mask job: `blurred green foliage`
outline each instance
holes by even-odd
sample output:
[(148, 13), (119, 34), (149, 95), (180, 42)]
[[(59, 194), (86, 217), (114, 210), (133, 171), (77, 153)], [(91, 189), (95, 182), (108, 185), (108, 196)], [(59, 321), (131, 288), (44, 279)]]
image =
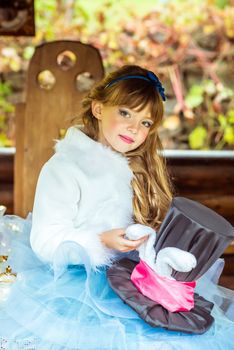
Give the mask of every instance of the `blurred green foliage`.
[[(1, 37), (0, 42), (0, 73), (27, 71), (28, 63), (34, 52), (35, 47), (43, 42), (62, 39), (77, 40), (94, 45), (100, 50), (106, 72), (124, 64), (139, 64), (158, 73), (167, 86), (168, 97), (176, 100), (174, 109), (167, 112), (166, 118), (177, 115), (179, 122), (183, 121), (187, 126), (178, 128), (178, 133), (186, 128), (186, 147), (194, 149), (233, 149), (234, 145), (233, 126), (233, 90), (220, 80), (215, 70), (223, 63), (229, 65), (233, 57), (234, 27), (234, 8), (229, 0), (135, 0), (134, 5), (132, 0), (97, 0), (93, 1), (81, 0), (35, 0), (36, 26), (36, 36), (32, 38), (14, 37)], [(0, 129), (1, 145), (11, 145), (8, 121), (14, 113), (10, 98), (14, 91), (0, 76)], [(199, 84), (196, 80), (189, 89), (185, 89), (184, 82), (184, 76), (188, 76), (193, 70), (203, 72)], [(171, 136), (168, 130), (167, 138)], [(179, 138), (176, 133), (175, 139)], [(182, 120), (179, 115), (183, 116)]]
[[(221, 102), (229, 99), (233, 100), (234, 96), (233, 90), (215, 85), (212, 80), (205, 80), (199, 85), (193, 85), (187, 95), (185, 100), (188, 107), (192, 108), (197, 117), (197, 121), (198, 125), (189, 133), (189, 144), (191, 149), (210, 149), (210, 148), (219, 150), (223, 148), (226, 142), (231, 148), (234, 144), (234, 108), (227, 111), (225, 115), (217, 112), (216, 107), (221, 107)], [(206, 114), (200, 112), (201, 110), (206, 111)]]
[(7, 128), (7, 123), (8, 115), (13, 113), (14, 111), (14, 106), (7, 99), (7, 97), (11, 95), (12, 92), (11, 87), (9, 83), (1, 83), (0, 81), (0, 147), (7, 146), (12, 146), (12, 141), (8, 138), (6, 134)]

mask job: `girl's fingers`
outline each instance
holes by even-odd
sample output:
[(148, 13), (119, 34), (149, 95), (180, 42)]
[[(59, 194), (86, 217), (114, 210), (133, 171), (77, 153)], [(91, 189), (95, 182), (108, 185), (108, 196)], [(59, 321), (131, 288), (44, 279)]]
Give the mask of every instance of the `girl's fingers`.
[(128, 248), (128, 247), (131, 248), (135, 249), (139, 247), (148, 237), (148, 235), (143, 237), (142, 238), (137, 240), (133, 240), (123, 239), (124, 246)]
[(128, 239), (123, 239), (123, 241), (121, 242), (123, 246), (127, 248), (131, 248), (135, 249), (138, 245), (136, 241), (126, 240)]

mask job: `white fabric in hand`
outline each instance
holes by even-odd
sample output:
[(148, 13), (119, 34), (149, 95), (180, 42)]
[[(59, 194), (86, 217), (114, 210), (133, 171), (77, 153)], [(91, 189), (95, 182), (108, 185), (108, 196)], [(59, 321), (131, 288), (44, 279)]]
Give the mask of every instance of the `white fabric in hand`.
[(144, 236), (149, 235), (149, 238), (146, 240), (144, 242), (137, 250), (139, 253), (139, 258), (144, 261), (147, 262), (148, 265), (154, 269), (155, 259), (155, 254), (154, 245), (156, 237), (156, 231), (154, 230), (150, 227), (145, 225), (139, 224), (133, 224), (129, 226), (128, 226), (125, 232), (126, 238), (130, 239), (131, 240), (135, 240), (139, 239)]

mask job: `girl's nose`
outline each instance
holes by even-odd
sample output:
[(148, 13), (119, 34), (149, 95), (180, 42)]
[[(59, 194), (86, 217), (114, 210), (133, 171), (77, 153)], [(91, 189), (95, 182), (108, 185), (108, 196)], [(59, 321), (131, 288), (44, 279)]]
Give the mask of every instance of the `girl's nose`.
[(138, 123), (133, 123), (129, 125), (127, 129), (129, 131), (133, 133), (134, 134), (136, 134), (138, 131), (139, 127)]

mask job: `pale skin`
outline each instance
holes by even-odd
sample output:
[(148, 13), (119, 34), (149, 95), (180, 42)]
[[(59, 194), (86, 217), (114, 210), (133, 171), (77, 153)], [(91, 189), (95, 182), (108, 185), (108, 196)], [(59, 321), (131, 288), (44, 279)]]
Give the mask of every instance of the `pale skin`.
[[(99, 101), (92, 101), (92, 112), (94, 117), (98, 119), (99, 129), (99, 134), (98, 141), (105, 145), (109, 146), (114, 150), (123, 154), (133, 150), (140, 146), (146, 139), (153, 122), (148, 105), (143, 110), (139, 111), (131, 109), (126, 106), (109, 106), (105, 105)], [(125, 228), (118, 228), (103, 232), (100, 236), (102, 243), (109, 248), (117, 250), (122, 252), (126, 252), (137, 249), (148, 237), (148, 235), (136, 240), (129, 240), (124, 238), (125, 234)], [(129, 143), (122, 139), (122, 135), (133, 140)]]

